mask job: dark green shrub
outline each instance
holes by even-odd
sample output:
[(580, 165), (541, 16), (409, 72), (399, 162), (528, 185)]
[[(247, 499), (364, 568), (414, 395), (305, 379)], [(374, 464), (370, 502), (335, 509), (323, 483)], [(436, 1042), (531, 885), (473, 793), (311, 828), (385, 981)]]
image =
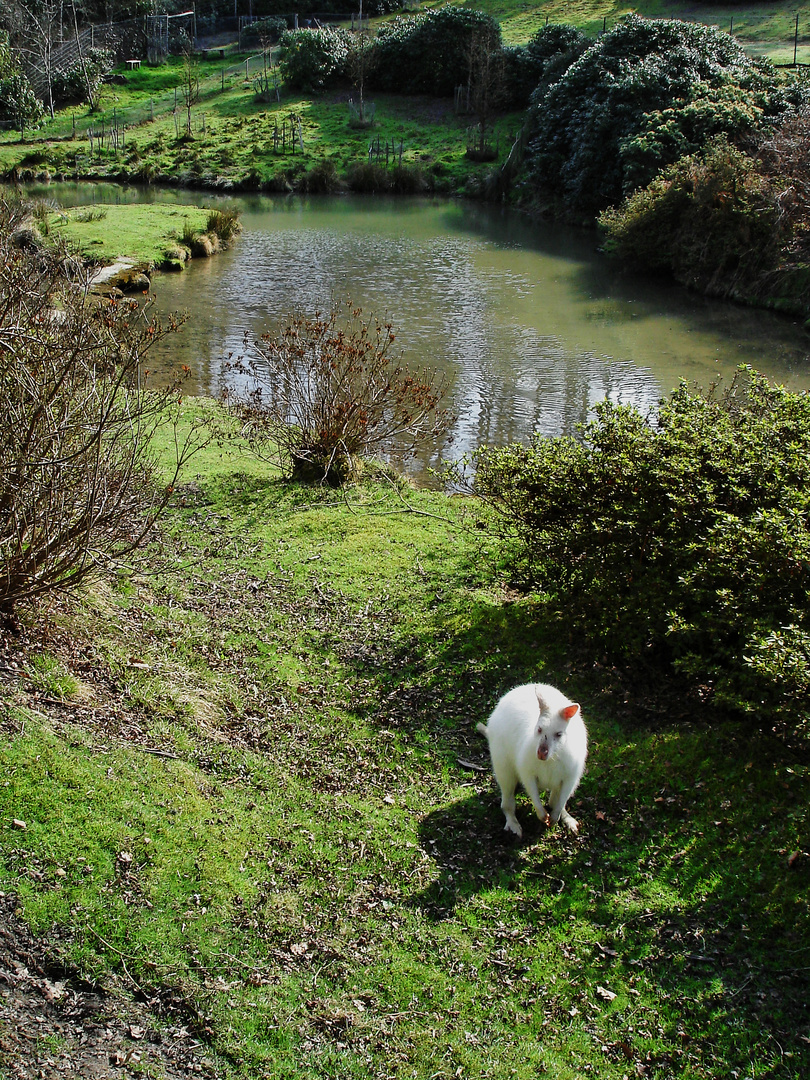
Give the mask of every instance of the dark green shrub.
[(668, 270), (680, 282), (710, 294), (742, 298), (755, 295), (764, 276), (778, 264), (786, 220), (775, 203), (777, 193), (757, 170), (755, 161), (720, 138), (711, 144), (703, 153), (682, 158), (645, 188), (636, 192), (618, 208), (606, 211), (598, 219), (607, 236), (606, 248), (638, 266)]
[(301, 183), (302, 189), (309, 193), (330, 194), (340, 189), (340, 181), (336, 164), (330, 159), (324, 159), (315, 164), (302, 178)]
[(494, 50), (501, 50), (499, 24), (489, 15), (464, 8), (449, 6), (413, 16), (401, 16), (382, 26), (374, 41), (368, 75), (369, 86), (379, 90), (398, 93), (425, 93), (437, 96), (452, 96), (457, 85), (466, 84), (469, 77), (471, 50), (475, 42), (482, 42)]
[(533, 95), (543, 95), (553, 83), (557, 82), (568, 68), (589, 46), (590, 42), (578, 28), (565, 24), (551, 24), (540, 29), (526, 46), (506, 46), (503, 51), (506, 85), (505, 104), (511, 108), (526, 108)]
[(279, 53), (279, 66), (286, 87), (309, 93), (319, 93), (348, 75), (347, 68), (352, 45), (352, 35), (342, 28), (327, 27), (322, 29), (289, 31), (282, 35)]
[(631, 15), (605, 34), (569, 67), (545, 94), (537, 94), (531, 117), (532, 128), (527, 157), (530, 186), (558, 197), (576, 210), (592, 214), (618, 202), (635, 188), (648, 183), (664, 167), (685, 154), (697, 152), (708, 138), (722, 131), (735, 139), (751, 129), (762, 116), (777, 115), (790, 105), (790, 97), (770, 63), (750, 60), (734, 39), (714, 28), (675, 20), (646, 20)]
[(387, 170), (382, 166), (369, 162), (362, 161), (353, 163), (347, 171), (347, 182), (349, 189), (357, 193), (372, 194), (388, 191), (390, 184), (390, 178)]
[(496, 508), (499, 533), (511, 543), (511, 565), (517, 579), (546, 591), (570, 622), (574, 637), (628, 664), (654, 659), (670, 664), (724, 705), (752, 713), (791, 708), (780, 719), (808, 732), (810, 712), (806, 691), (810, 677), (808, 592), (810, 588), (810, 395), (769, 386), (764, 378), (745, 368), (725, 393), (693, 391), (681, 384), (650, 421), (631, 407), (602, 402), (578, 438), (535, 439), (531, 445), (477, 451), (475, 489)]
[(85, 51), (83, 61), (76, 59), (66, 71), (55, 73), (52, 80), (52, 89), (54, 100), (58, 102), (69, 101), (94, 103), (103, 78), (113, 69), (114, 56), (110, 51), (99, 48), (92, 48)]
[(249, 24), (242, 31), (243, 38), (250, 42), (255, 43), (263, 40), (277, 43), (288, 28), (287, 18), (280, 16), (267, 16)]

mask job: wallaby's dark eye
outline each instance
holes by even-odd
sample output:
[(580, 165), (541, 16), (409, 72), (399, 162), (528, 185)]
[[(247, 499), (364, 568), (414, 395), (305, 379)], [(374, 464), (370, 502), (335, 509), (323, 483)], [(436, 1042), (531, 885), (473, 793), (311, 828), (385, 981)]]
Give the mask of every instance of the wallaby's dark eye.
[(557, 732), (555, 732), (555, 738), (559, 739), (560, 738), (562, 737), (563, 732), (559, 731)]

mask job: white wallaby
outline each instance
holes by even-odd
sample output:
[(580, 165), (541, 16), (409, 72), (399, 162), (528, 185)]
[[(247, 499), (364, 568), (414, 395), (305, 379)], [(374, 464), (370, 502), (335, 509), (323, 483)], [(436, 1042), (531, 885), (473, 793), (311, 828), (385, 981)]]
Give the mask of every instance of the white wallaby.
[[(577, 833), (579, 823), (566, 811), (566, 803), (577, 787), (583, 774), (587, 755), (587, 734), (579, 706), (553, 687), (545, 684), (527, 684), (513, 689), (501, 698), (485, 725), (479, 722), (476, 729), (487, 736), (494, 775), (502, 794), (501, 806), (506, 818), (505, 829), (521, 837), (522, 829), (515, 815), (515, 791), (519, 780), (527, 792), (541, 821), (555, 823), (561, 819), (572, 832)], [(547, 811), (541, 792), (548, 793), (550, 805)]]

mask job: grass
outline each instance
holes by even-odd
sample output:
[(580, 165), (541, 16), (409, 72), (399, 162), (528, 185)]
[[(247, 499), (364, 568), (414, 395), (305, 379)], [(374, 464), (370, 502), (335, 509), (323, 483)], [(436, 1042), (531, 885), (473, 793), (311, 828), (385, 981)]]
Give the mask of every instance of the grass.
[(197, 235), (206, 232), (209, 210), (187, 205), (151, 203), (130, 205), (108, 205), (101, 208), (83, 206), (53, 212), (49, 215), (47, 232), (50, 239), (61, 238), (86, 257), (109, 263), (119, 257), (127, 257), (137, 261), (158, 265), (162, 264), (167, 254), (178, 247), (189, 233)]
[[(0, 888), (14, 891), (29, 926), (49, 937), (67, 970), (102, 986), (123, 985), (190, 1018), (222, 1076), (243, 1077), (662, 1077), (802, 1077), (810, 1066), (806, 1005), (810, 926), (806, 832), (810, 774), (803, 757), (765, 734), (698, 707), (644, 672), (622, 676), (576, 650), (576, 630), (553, 623), (540, 598), (515, 595), (505, 586), (481, 508), (467, 500), (373, 482), (346, 493), (290, 486), (228, 443), (196, 458), (159, 537), (140, 566), (66, 604), (56, 604), (6, 649), (1, 678)], [(592, 743), (588, 771), (570, 809), (580, 822), (579, 837), (540, 826), (524, 797), (517, 807), (527, 838), (508, 841), (476, 725), (506, 689), (528, 679), (557, 682), (583, 703)], [(38, 652), (48, 652), (34, 679), (10, 675)]]
[[(22, 142), (15, 132), (0, 133), (0, 172), (23, 181), (58, 179), (110, 179), (133, 183), (169, 183), (218, 190), (267, 188), (280, 191), (307, 186), (307, 175), (329, 163), (344, 182), (351, 168), (369, 161), (369, 143), (379, 141), (385, 163), (387, 143), (391, 149), (386, 168), (401, 164), (411, 172), (411, 187), (448, 193), (460, 190), (491, 167), (473, 164), (466, 158), (467, 130), (473, 119), (455, 114), (451, 102), (386, 95), (374, 95), (375, 123), (368, 131), (350, 127), (349, 89), (312, 100), (284, 92), (280, 102), (259, 103), (241, 65), (228, 67), (221, 61), (202, 62), (201, 103), (192, 112), (192, 134), (188, 133), (181, 95), (176, 114), (174, 85), (179, 87), (183, 64), (173, 57), (164, 67), (127, 73), (125, 86), (106, 86), (98, 115), (81, 117), (73, 137), (75, 109), (66, 109)], [(520, 114), (501, 116), (493, 139), (499, 141), (499, 157), (504, 160), (520, 124)], [(84, 133), (90, 123), (97, 132), (103, 123), (107, 132), (115, 124), (126, 127), (123, 145), (101, 144), (96, 136), (92, 145)], [(275, 138), (286, 126), (285, 144)], [(296, 138), (289, 136), (291, 120)], [(299, 121), (303, 152), (298, 138)]]

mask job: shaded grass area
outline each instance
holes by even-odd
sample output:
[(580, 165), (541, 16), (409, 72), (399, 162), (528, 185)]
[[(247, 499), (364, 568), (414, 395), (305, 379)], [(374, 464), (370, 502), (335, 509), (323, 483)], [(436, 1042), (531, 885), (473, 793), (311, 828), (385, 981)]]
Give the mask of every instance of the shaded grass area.
[[(578, 650), (576, 628), (554, 619), (539, 599), (514, 595), (503, 585), (481, 508), (469, 501), (372, 482), (346, 494), (287, 485), (227, 446), (198, 461), (147, 560), (111, 588), (98, 587), (4, 646), (0, 673), (2, 880), (35, 932), (51, 932), (63, 965), (102, 987), (138, 987), (147, 1000), (185, 1010), (223, 1075), (242, 1076), (732, 1076), (800, 1077), (808, 1066), (808, 762), (769, 736), (703, 709), (653, 672), (616, 673)], [(476, 725), (506, 689), (528, 679), (556, 682), (582, 702), (591, 737), (590, 766), (571, 807), (582, 829), (577, 837), (539, 825), (525, 797), (517, 805), (527, 836), (520, 845), (507, 838)]]

